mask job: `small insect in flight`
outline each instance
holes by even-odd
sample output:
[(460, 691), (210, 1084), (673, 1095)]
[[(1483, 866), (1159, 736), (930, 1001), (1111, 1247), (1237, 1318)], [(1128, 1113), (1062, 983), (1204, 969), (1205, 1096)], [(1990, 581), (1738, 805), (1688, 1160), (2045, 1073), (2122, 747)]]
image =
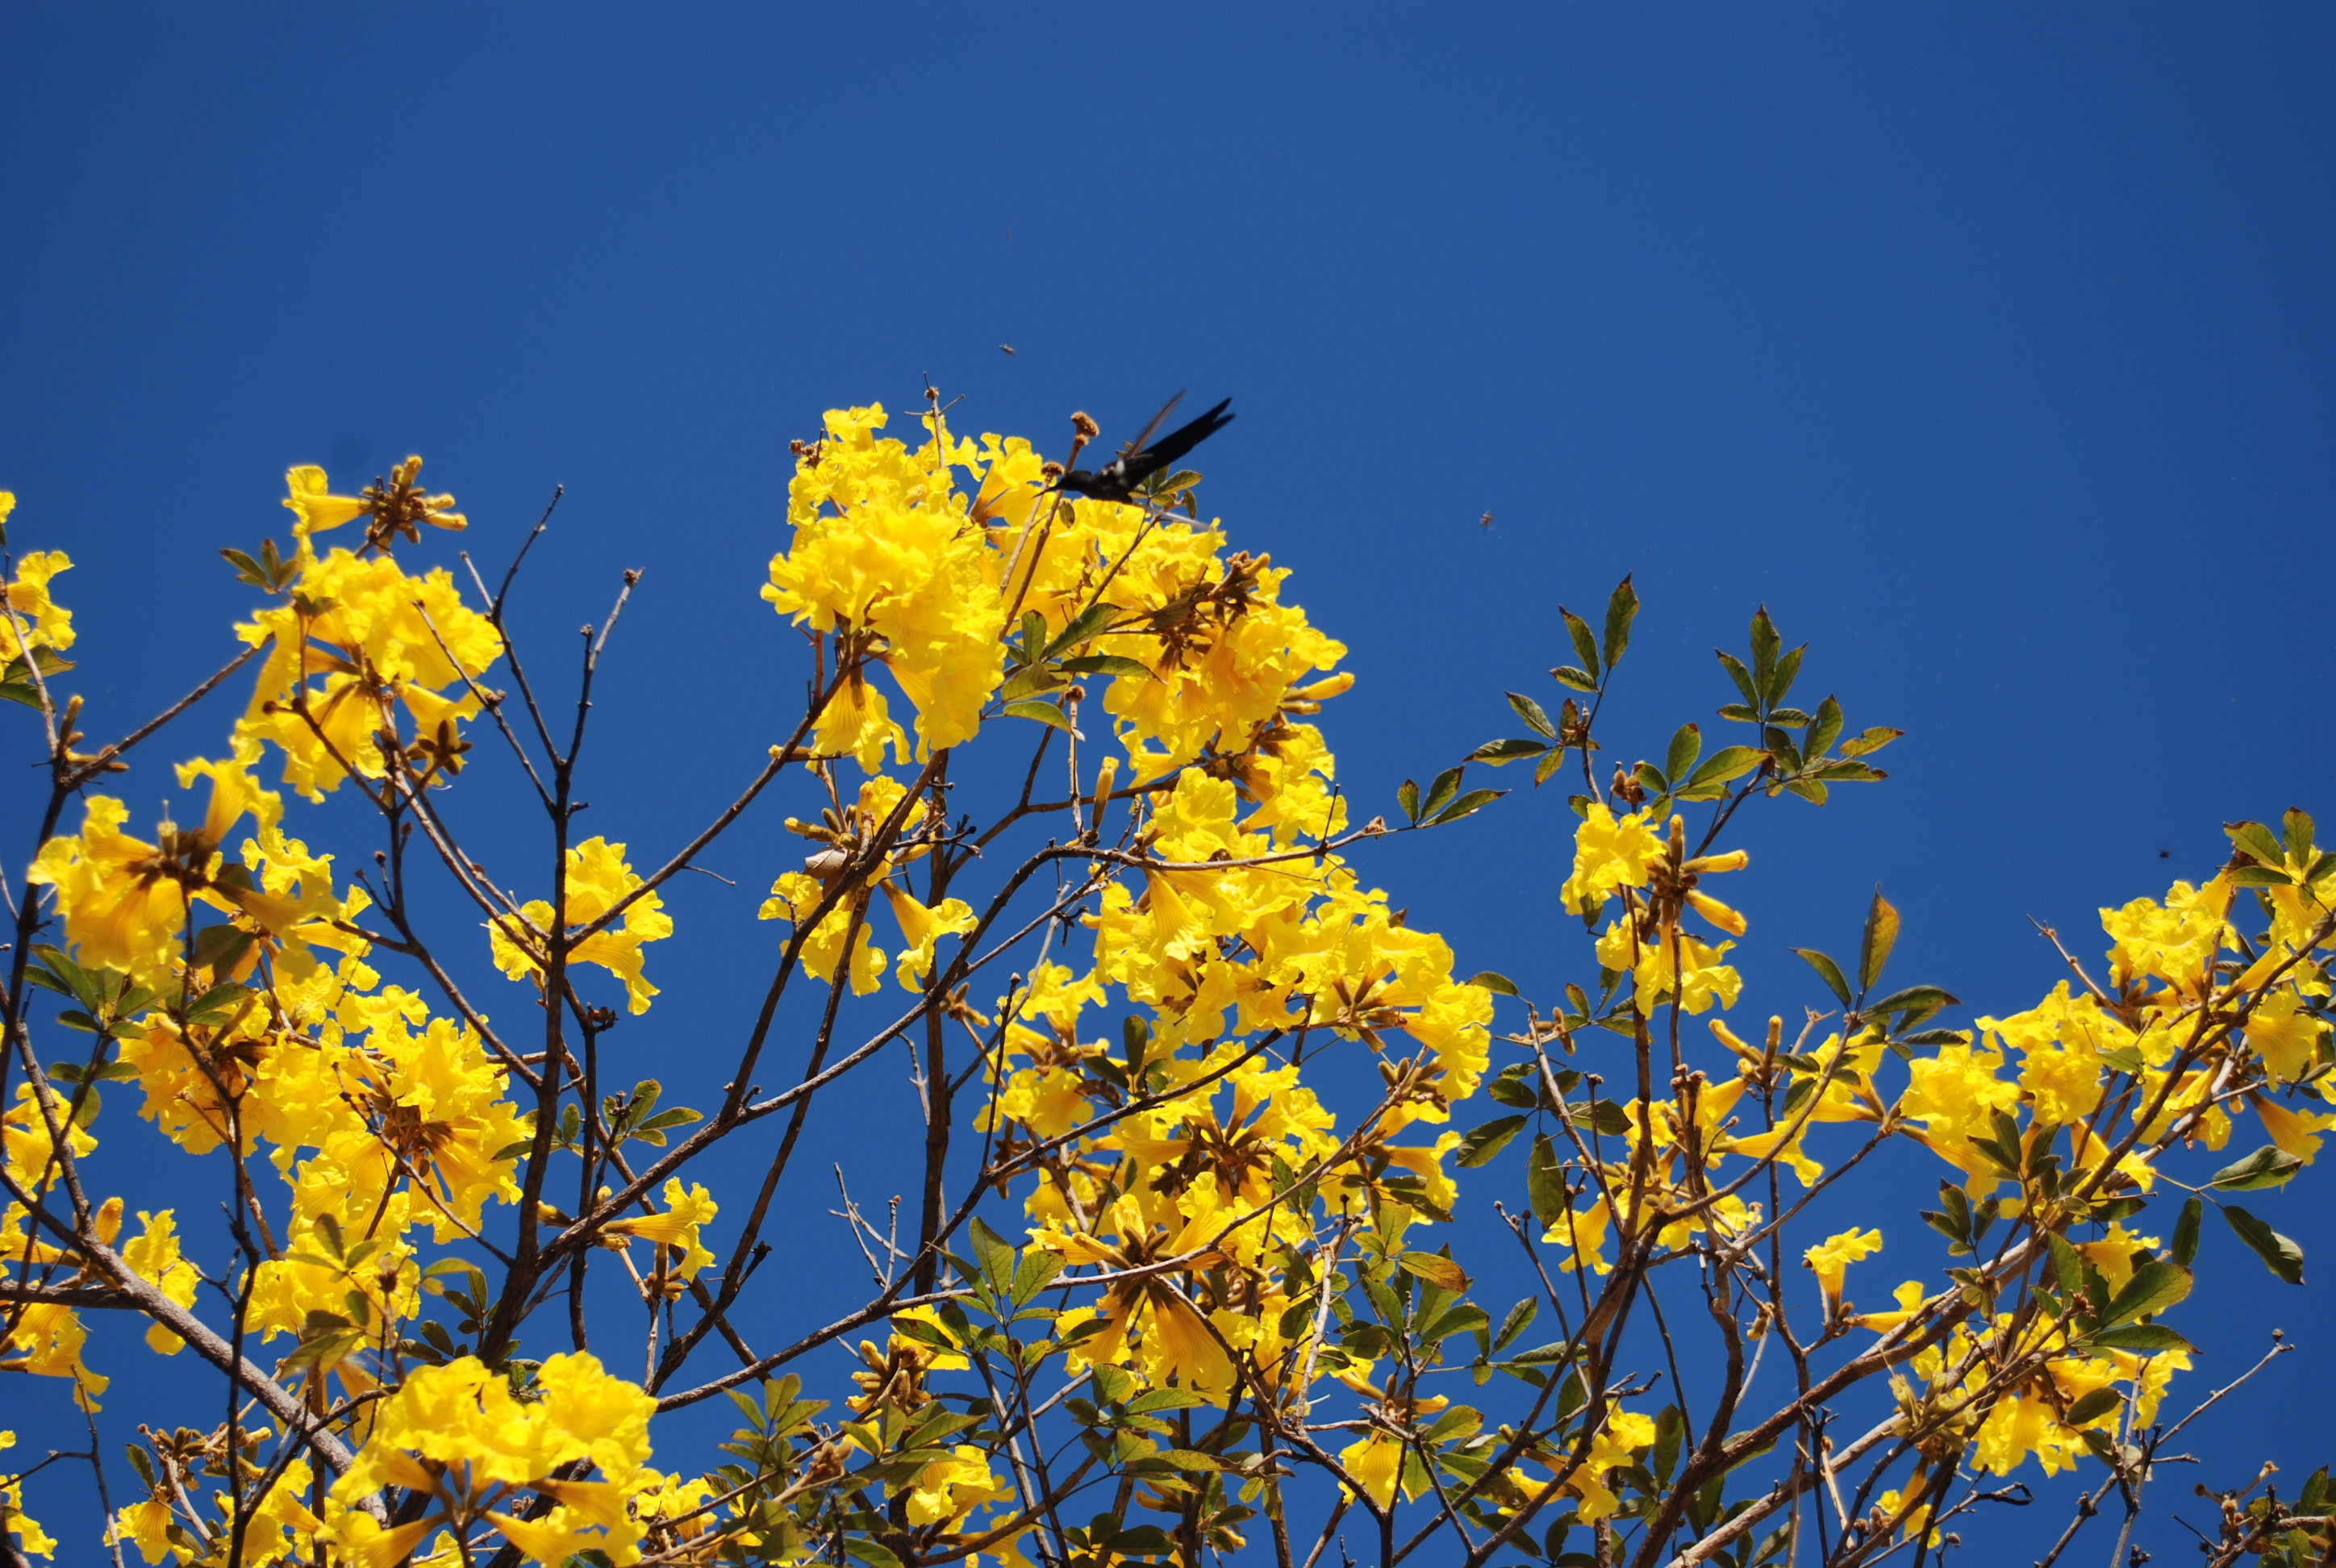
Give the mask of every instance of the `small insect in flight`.
[(1016, 355), (1017, 352), (1011, 344), (1001, 343), (999, 346), (1003, 353), (1010, 356)]
[(1488, 511), (1483, 514), (1479, 525), (1487, 531), (1494, 525), (1494, 515), (1492, 511)]

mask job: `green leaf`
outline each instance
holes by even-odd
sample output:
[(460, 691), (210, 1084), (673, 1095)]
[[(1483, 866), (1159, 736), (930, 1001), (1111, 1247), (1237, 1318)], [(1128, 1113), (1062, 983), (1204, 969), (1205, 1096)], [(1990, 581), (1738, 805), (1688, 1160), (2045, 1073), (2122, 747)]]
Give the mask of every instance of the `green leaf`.
[(2265, 825), (2251, 821), (2224, 823), (2224, 832), (2236, 847), (2265, 864), (2276, 867), (2283, 865), (2285, 859), (2284, 848)]
[(1540, 755), (1550, 749), (1542, 743), (1521, 736), (1487, 742), (1467, 755), (1467, 761), (1482, 761), (1495, 766), (1504, 765), (1509, 762)]
[(1605, 618), (1603, 643), (1605, 665), (1610, 671), (1619, 664), (1627, 648), (1631, 627), (1640, 604), (1630, 575), (1626, 576), (1611, 595)]
[(1572, 641), (1584, 670), (1591, 678), (1591, 689), (1595, 689), (1597, 677), (1601, 668), (1596, 639), (1588, 625), (1578, 616), (1561, 606), (1561, 613)]
[(2171, 1261), (2188, 1268), (2195, 1261), (2199, 1242), (2204, 1203), (2200, 1197), (2194, 1195), (2185, 1203), (2180, 1213), (2169, 1249)]
[(1066, 715), (1053, 703), (1031, 700), (1007, 703), (1001, 711), (1007, 716), (1033, 720), (1076, 735), (1077, 732)]
[(848, 1534), (841, 1536), (841, 1545), (845, 1554), (871, 1568), (904, 1568), (900, 1559), (888, 1548), (871, 1537)]
[(1809, 722), (1806, 715), (1789, 718), (1784, 715), (1798, 711), (1777, 708), (1796, 680), (1806, 649), (1805, 644), (1781, 655), (1768, 683), (1767, 695), (1771, 707), (1771, 717), (1775, 722), (1800, 726)]
[(1130, 1414), (1145, 1414), (1163, 1409), (1190, 1408), (1209, 1403), (1206, 1396), (1184, 1388), (1157, 1388), (1137, 1395), (1127, 1406)]
[(1521, 996), (1514, 983), (1507, 978), (1494, 971), (1484, 970), (1478, 972), (1465, 983), (1483, 988), (1496, 994), (1514, 998)]
[(1462, 768), (1455, 767), (1445, 770), (1435, 777), (1421, 807), (1421, 815), (1432, 818), (1456, 795), (1462, 774)]
[(1054, 666), (1044, 664), (1030, 664), (1017, 670), (1000, 689), (998, 695), (1001, 701), (1008, 704), (1038, 694), (1048, 694), (1060, 691), (1066, 682)]
[(1552, 747), (1536, 765), (1533, 780), (1536, 788), (1545, 782), (1563, 762), (1567, 755), (1567, 748)]
[(2122, 1405), (2124, 1396), (2115, 1387), (2104, 1387), (2088, 1391), (2069, 1407), (2062, 1423), (2069, 1427), (2079, 1427), (2096, 1419)]
[(1945, 1007), (1960, 1005), (1959, 999), (1940, 987), (1918, 985), (1901, 989), (1867, 1005), (1863, 1010), (1869, 1016), (1879, 1016), (1904, 1012), (1932, 1012)]
[(1650, 1467), (1659, 1482), (1667, 1486), (1677, 1462), (1684, 1431), (1684, 1420), (1677, 1405), (1668, 1405), (1658, 1416), (1656, 1426), (1656, 1440), (1649, 1457)]
[(1156, 673), (1142, 661), (1120, 655), (1089, 655), (1062, 659), (1058, 667), (1069, 672), (1085, 675), (1102, 675), (1136, 679), (1158, 679)]
[(1407, 778), (1397, 789), (1398, 804), (1408, 822), (1416, 823), (1419, 817), (1419, 791), (1416, 782)]
[(1887, 726), (1871, 726), (1851, 741), (1843, 745), (1840, 755), (1845, 758), (1860, 756), (1880, 749), (1904, 735), (1905, 731)]
[(1595, 1132), (1605, 1136), (1621, 1136), (1630, 1132), (1632, 1125), (1631, 1120), (1621, 1104), (1613, 1100), (1594, 1098), (1590, 1103), (1587, 1119)]
[(1066, 649), (1089, 640), (1115, 617), (1122, 613), (1119, 607), (1105, 602), (1099, 602), (1080, 612), (1051, 643), (1047, 644), (1039, 657), (1043, 659), (1054, 657)]
[(1533, 1069), (1522, 1064), (1505, 1068), (1485, 1085), (1488, 1096), (1499, 1104), (1529, 1109), (1540, 1105), (1538, 1086), (1533, 1077)]
[(2080, 1295), (2084, 1286), (2084, 1265), (2082, 1258), (2064, 1236), (2055, 1232), (2047, 1235), (2049, 1260), (2062, 1294), (2071, 1299)]
[(969, 1227), (974, 1249), (982, 1276), (996, 1292), (1003, 1296), (1009, 1291), (1014, 1278), (1015, 1254), (1012, 1246), (978, 1218), (974, 1218)]
[(1538, 734), (1548, 739), (1555, 739), (1558, 733), (1557, 728), (1539, 704), (1530, 697), (1515, 692), (1506, 692), (1505, 696), (1513, 709), (1525, 724)]
[(1820, 976), (1845, 1008), (1853, 1006), (1853, 994), (1837, 963), (1821, 950), (1807, 949), (1792, 949), (1794, 952), (1804, 959)]
[(1509, 1364), (1514, 1366), (1533, 1366), (1560, 1364), (1571, 1359), (1572, 1349), (1566, 1341), (1557, 1341), (1533, 1348), (1509, 1358)]
[[(1594, 693), (1599, 689), (1596, 678), (1585, 671), (1575, 667), (1560, 665), (1552, 668), (1551, 675), (1562, 684), (1579, 690)], [(33, 706), (38, 706), (36, 699)]]
[(2210, 1187), (2234, 1191), (2250, 1191), (2278, 1186), (2289, 1181), (2304, 1162), (2274, 1145), (2265, 1145), (2217, 1172), (2206, 1184)]
[(1716, 654), (1748, 706), (1756, 714), (1761, 704), (1760, 696), (1750, 673), (1737, 658), (1724, 650), (1715, 649)]
[(1528, 1193), (1531, 1208), (1546, 1230), (1568, 1209), (1562, 1173), (1554, 1144), (1548, 1134), (1540, 1134), (1534, 1137), (1528, 1171)]
[(1493, 1348), (1496, 1352), (1504, 1349), (1518, 1337), (1533, 1320), (1537, 1314), (1538, 1306), (1536, 1298), (1527, 1297), (1517, 1302), (1505, 1316), (1501, 1329), (1494, 1339)]
[(691, 1125), (704, 1119), (701, 1114), (688, 1107), (672, 1107), (650, 1116), (633, 1126), (628, 1136), (661, 1147), (667, 1145), (666, 1133), (678, 1127)]
[(2282, 815), (2282, 838), (2290, 862), (2298, 865), (2310, 865), (2314, 858), (2314, 824), (2311, 816), (2299, 808), (2290, 808)]
[(1457, 1150), (1456, 1164), (1465, 1168), (1477, 1168), (1488, 1163), (1526, 1125), (1527, 1117), (1521, 1114), (1498, 1117), (1479, 1126), (1463, 1137)]
[(1016, 1266), (1012, 1284), (1012, 1297), (1017, 1307), (1026, 1304), (1049, 1284), (1066, 1266), (1067, 1261), (1062, 1254), (1034, 1247), (1025, 1250)]
[(1774, 724), (1790, 727), (1801, 727), (1808, 726), (1812, 722), (1809, 715), (1796, 707), (1784, 706), (1772, 709), (1769, 715), (1769, 721)]
[(1442, 1290), (1456, 1293), (1467, 1290), (1471, 1282), (1469, 1276), (1453, 1260), (1433, 1253), (1408, 1250), (1396, 1260), (1404, 1271)]
[(257, 561), (244, 551), (229, 548), (221, 550), (219, 553), (235, 568), (238, 579), (248, 584), (266, 589), (274, 588), (274, 584)]
[(2187, 1296), (2195, 1280), (2191, 1269), (2153, 1259), (2137, 1266), (2124, 1288), (2117, 1293), (2102, 1314), (2104, 1326), (2112, 1326), (2164, 1311)]
[(1441, 825), (1455, 822), (1472, 814), (1505, 794), (1508, 791), (1479, 789), (1464, 794), (1430, 820), (1429, 825)]
[(1696, 768), (1688, 782), (1692, 788), (1725, 784), (1751, 772), (1760, 765), (1763, 754), (1757, 748), (1731, 745), (1715, 753)]
[(1755, 695), (1749, 699), (1765, 706), (1773, 700), (1769, 691), (1782, 642), (1764, 605), (1758, 609), (1750, 626), (1749, 637)]
[(1901, 927), (1900, 918), (1893, 906), (1888, 903), (1877, 888), (1873, 896), (1862, 935), (1859, 966), (1861, 991), (1870, 990), (1877, 981), (1894, 947)]
[(2245, 1209), (2227, 1203), (2221, 1209), (2232, 1230), (2263, 1259), (2268, 1268), (2283, 1281), (2295, 1285), (2303, 1284), (2304, 1251), (2293, 1240), (2278, 1232)]
[(2102, 1347), (2147, 1354), (2167, 1351), (2195, 1352), (2196, 1347), (2175, 1330), (2159, 1323), (2111, 1328), (2090, 1336), (2089, 1342)]
[(1843, 726), (1842, 711), (1835, 698), (1829, 695), (1820, 705), (1805, 737), (1804, 752), (1810, 758), (1821, 756), (1830, 748), (1839, 735)]
[(1691, 722), (1683, 726), (1675, 733), (1667, 750), (1663, 774), (1670, 780), (1686, 777), (1700, 755), (1701, 744), (1699, 727)]
[(226, 982), (208, 989), (186, 1006), (189, 1022), (204, 1023), (225, 1020), (253, 994), (251, 989), (231, 982)]

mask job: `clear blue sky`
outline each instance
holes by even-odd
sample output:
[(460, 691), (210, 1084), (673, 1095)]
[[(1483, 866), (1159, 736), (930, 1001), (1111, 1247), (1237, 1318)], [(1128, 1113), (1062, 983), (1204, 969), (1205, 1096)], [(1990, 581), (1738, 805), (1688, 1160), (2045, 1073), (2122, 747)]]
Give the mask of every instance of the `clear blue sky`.
[[(754, 589), (779, 543), (787, 443), (843, 402), (912, 403), (929, 372), (969, 428), (1027, 433), (1058, 447), (1074, 406), (1123, 437), (1173, 388), (1237, 398), (1239, 423), (1203, 451), (1207, 500), (1241, 548), (1270, 551), (1361, 677), (1328, 720), (1351, 788), (1371, 803), (1512, 725), (1500, 689), (1550, 693), (1560, 601), (1590, 611), (1627, 570), (1646, 599), (1612, 745), (1640, 753), (1732, 696), (1710, 657), (1763, 601), (1809, 654), (1801, 690), (1906, 730), (1885, 785), (1754, 818), (1746, 961), (1756, 1017), (1817, 999), (1787, 946), (1846, 947), (1876, 881), (1907, 920), (1895, 972), (2009, 1012), (2056, 978), (2032, 914), (2096, 957), (2093, 912), (2217, 863), (2223, 821), (2301, 804), (2336, 819), (2327, 677), (2336, 20), (2308, 5), (959, 8), (17, 6), (0, 12), (0, 484), (20, 494), (14, 542), (69, 550), (95, 730), (119, 731), (229, 651), (191, 604), (224, 580), (214, 550), (282, 531), (281, 471), (314, 460), (354, 481), (417, 450), (470, 514), (482, 560), (502, 560), (556, 481), (569, 492), (526, 602), (540, 638), (599, 618), (619, 566), (647, 567), (608, 685), (594, 829), (660, 842), (659, 796), (697, 811), (725, 794), (801, 678)], [(1383, 853), (1369, 868), (1423, 923), (1545, 997), (1588, 963), (1552, 906), (1571, 820), (1548, 794)], [(2336, 1234), (2309, 1179), (2262, 1206), (2314, 1251), (2308, 1294), (2246, 1267), (2206, 1292), (2238, 1350), (2280, 1322), (2307, 1343), (2282, 1368), (2324, 1410), (2336, 1390), (2325, 1277)], [(2208, 1440), (2305, 1469), (2334, 1456), (2325, 1417), (2275, 1414)], [(770, 874), (782, 846), (757, 829), (680, 908), (707, 929)], [(224, 709), (181, 733), (174, 755), (217, 746)]]

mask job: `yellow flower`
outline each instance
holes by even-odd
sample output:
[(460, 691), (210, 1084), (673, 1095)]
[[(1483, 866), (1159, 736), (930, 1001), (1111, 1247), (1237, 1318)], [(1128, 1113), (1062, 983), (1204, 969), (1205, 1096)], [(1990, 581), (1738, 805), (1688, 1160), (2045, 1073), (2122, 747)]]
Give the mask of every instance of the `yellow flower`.
[[(659, 989), (643, 977), (642, 944), (671, 936), (673, 920), (664, 913), (660, 895), (651, 891), (628, 904), (619, 925), (594, 932), (569, 950), (568, 964), (592, 963), (608, 969), (625, 981), (631, 1014), (645, 1014)], [(597, 836), (568, 850), (564, 928), (587, 925), (599, 919), (644, 882), (623, 859), (625, 844), (610, 844)], [(529, 950), (537, 939), (521, 933), (507, 916), (497, 918), (489, 927), (492, 950), (498, 968), (509, 978), (541, 977), (541, 965)], [(550, 903), (539, 900), (524, 903), (521, 912), (538, 931), (550, 931), (554, 920)]]
[(2330, 1026), (2302, 1011), (2302, 998), (2291, 990), (2282, 990), (2265, 998), (2248, 1019), (2244, 1038), (2275, 1082), (2285, 1083), (2300, 1078), (2311, 1070), (2321, 1041)]
[(1592, 802), (1577, 833), (1573, 869), (1561, 889), (1561, 901), (1575, 913), (1587, 913), (1601, 907), (1619, 888), (1648, 886), (1649, 865), (1664, 855), (1665, 842), (1652, 824), (1652, 810), (1635, 811), (1617, 820), (1606, 803)]
[[(1599, 939), (1595, 951), (1601, 967), (1632, 972), (1640, 1008), (1650, 1012), (1671, 997), (1675, 982), (1671, 932), (1659, 932), (1644, 942), (1634, 939), (1634, 921), (1627, 918), (1614, 921)], [(1680, 1002), (1689, 1014), (1701, 1014), (1717, 1001), (1723, 1008), (1734, 1006), (1743, 985), (1737, 970), (1719, 961), (1735, 945), (1731, 940), (1708, 945), (1681, 930), (1676, 933), (1679, 963), (1686, 975)]]
[(1611, 1272), (1611, 1265), (1603, 1256), (1602, 1250), (1611, 1212), (1606, 1199), (1601, 1196), (1586, 1209), (1560, 1214), (1545, 1232), (1542, 1240), (1572, 1249), (1572, 1255), (1560, 1262), (1561, 1271), (1572, 1272), (1586, 1263), (1600, 1276)]
[(2120, 908), (2099, 911), (2104, 930), (2114, 940), (2110, 951), (2112, 980), (2118, 984), (2143, 976), (2163, 980), (2179, 992), (2195, 994), (2211, 981), (2211, 964), (2226, 941), (2225, 913), (2234, 887), (2220, 875), (2197, 889), (2184, 881), (2174, 883), (2162, 904), (2147, 899), (2137, 899)]
[(417, 480), (423, 461), (414, 454), (395, 466), (387, 482), (367, 486), (360, 498), (330, 494), (326, 472), (314, 465), (299, 465), (287, 471), (287, 496), (282, 504), (296, 513), (295, 533), (304, 549), (310, 535), (343, 525), (362, 517), (370, 518), (365, 548), (385, 547), (395, 536), (419, 542), (418, 523), (454, 531), (467, 528), (467, 519), (450, 510), (455, 503), (453, 495), (431, 495), (422, 492)]
[(908, 946), (900, 952), (895, 973), (899, 985), (911, 991), (920, 991), (930, 977), (939, 940), (943, 936), (961, 934), (972, 930), (978, 920), (970, 905), (961, 899), (946, 898), (937, 906), (928, 907), (888, 879), (883, 887)]
[(1897, 1305), (1894, 1310), (1851, 1315), (1848, 1321), (1878, 1331), (1886, 1331), (1912, 1319), (1922, 1310), (1932, 1299), (1919, 1281), (1910, 1281), (1902, 1283), (1893, 1293)]
[[(167, 1209), (156, 1213), (138, 1212), (143, 1232), (122, 1247), (122, 1258), (139, 1276), (160, 1288), (168, 1299), (181, 1308), (192, 1306), (200, 1275), (194, 1265), (183, 1258), (175, 1228), (174, 1212)], [(182, 1348), (183, 1340), (160, 1323), (148, 1326), (146, 1342), (160, 1354), (171, 1354)]]
[[(0, 1530), (16, 1535), (19, 1553), (53, 1558), (56, 1543), (35, 1520), (24, 1512), (20, 1475), (0, 1475)], [(17, 1440), (15, 1432), (0, 1430), (0, 1451), (15, 1446)], [(5, 520), (5, 509), (0, 507), (0, 520)], [(0, 500), (14, 500), (1, 492)]]
[(286, 602), (261, 609), (235, 630), (247, 643), (269, 649), (237, 732), (239, 756), (270, 741), (284, 752), (284, 781), (313, 801), (336, 787), (351, 770), (366, 778), (381, 778), (385, 767), (376, 737), (382, 732), (433, 745), (458, 740), (459, 722), (476, 713), (481, 700), (469, 686), (502, 655), (502, 636), (487, 618), (465, 607), (450, 574), (443, 568), (410, 576), (387, 556), (365, 559), (339, 548), (319, 560), (302, 539), (299, 579)]
[(1658, 1431), (1653, 1417), (1613, 1407), (1602, 1429), (1593, 1437), (1591, 1451), (1566, 1487), (1581, 1500), (1576, 1513), (1584, 1523), (1610, 1517), (1620, 1507), (1620, 1500), (1605, 1483), (1609, 1471), (1629, 1464), (1653, 1445)]
[(2336, 1115), (2292, 1110), (2263, 1095), (2251, 1093), (2244, 1097), (2263, 1123), (2264, 1131), (2278, 1147), (2306, 1164), (2313, 1163), (2319, 1147), (2319, 1135), (2336, 1125)]
[[(242, 762), (199, 760), (179, 767), (181, 788), (208, 776), (211, 788), (203, 825), (189, 832), (165, 821), (152, 844), (122, 832), (129, 809), (117, 798), (88, 796), (82, 833), (49, 839), (35, 860), (28, 880), (54, 886), (69, 944), (87, 967), (119, 969), (148, 987), (168, 985), (182, 950), (191, 901), (199, 901), (226, 913), (247, 915), (268, 932), (279, 931), (304, 919), (339, 917), (345, 908), (333, 896), (328, 874), (277, 876), (270, 884), (255, 881), (247, 867), (229, 865), (219, 852), (225, 836), (247, 813), (258, 816), (264, 839), (281, 845), (274, 827), (282, 809), (278, 796), (258, 786)], [(248, 847), (247, 857), (268, 862)]]
[(1342, 1466), (1382, 1512), (1391, 1505), (1403, 1467), (1406, 1446), (1402, 1439), (1385, 1430), (1374, 1429), (1341, 1451), (1339, 1456)]
[[(847, 932), (853, 923), (852, 900), (845, 897), (832, 907), (800, 950), (803, 969), (816, 978), (832, 984)], [(774, 880), (770, 896), (758, 911), (758, 919), (783, 919), (799, 926), (822, 901), (825, 891), (818, 881), (805, 872), (789, 872)], [(850, 982), (854, 995), (865, 994), (880, 987), (886, 965), (885, 952), (871, 945), (868, 924), (863, 915), (853, 940)]]
[[(827, 438), (803, 454), (790, 489), (791, 545), (773, 559), (764, 597), (776, 610), (859, 651), (842, 656), (881, 661), (916, 707), (920, 755), (964, 742), (978, 728), (980, 711), (1002, 678), (1004, 655), (997, 561), (951, 472), (952, 462), (971, 462), (970, 443), (954, 450), (938, 419), (927, 445), (912, 454), (902, 443), (874, 436), (890, 418), (880, 405), (827, 413)], [(885, 726), (881, 696), (870, 704), (856, 669), (846, 683), (851, 717), (822, 732), (822, 747), (852, 751), (870, 770)], [(842, 745), (847, 724), (855, 744)]]
[[(327, 1522), (338, 1541), (371, 1560), (399, 1563), (431, 1528), (452, 1518), (459, 1525), (484, 1518), (529, 1554), (557, 1563), (577, 1551), (597, 1548), (619, 1563), (633, 1561), (641, 1530), (603, 1490), (588, 1483), (551, 1479), (555, 1471), (578, 1461), (594, 1465), (621, 1487), (649, 1458), (648, 1422), (657, 1401), (639, 1387), (611, 1376), (588, 1353), (562, 1353), (545, 1360), (524, 1402), (513, 1395), (507, 1377), (466, 1356), (441, 1367), (414, 1367), (400, 1388), (377, 1407), (371, 1438), (331, 1491), (337, 1515)], [(428, 1491), (441, 1510), (393, 1542), (350, 1504), (387, 1484)], [(513, 1515), (521, 1488), (545, 1493), (561, 1505), (548, 1520), (523, 1523)], [(559, 1553), (546, 1559), (539, 1546)]]
[[(62, 652), (76, 641), (70, 611), (53, 601), (48, 586), (56, 575), (72, 568), (73, 563), (63, 551), (31, 551), (18, 562), (16, 578), (5, 586), (7, 615), (0, 618), (0, 660), (11, 661), (25, 656), (26, 650), (45, 648)], [(0, 508), (0, 522), (5, 520), (8, 508)], [(12, 504), (14, 498), (0, 492)]]
[(701, 1228), (716, 1217), (718, 1206), (703, 1184), (696, 1184), (686, 1191), (678, 1178), (668, 1180), (663, 1189), (664, 1213), (645, 1216), (632, 1216), (609, 1222), (604, 1228), (608, 1233), (646, 1240), (681, 1254), (674, 1274), (681, 1280), (690, 1280), (715, 1260), (699, 1240)]
[(974, 1445), (958, 1445), (948, 1458), (930, 1462), (920, 1470), (907, 1497), (906, 1511), (910, 1523), (920, 1527), (946, 1522), (954, 1530), (976, 1508), (1011, 1489), (999, 1485), (988, 1464), (986, 1450)]
[(1880, 1251), (1883, 1246), (1883, 1234), (1878, 1229), (1861, 1232), (1854, 1229), (1836, 1234), (1805, 1251), (1805, 1263), (1815, 1271), (1829, 1318), (1839, 1313), (1847, 1265)]
[(299, 538), (343, 525), (365, 513), (366, 502), (357, 498), (331, 494), (326, 471), (316, 465), (297, 465), (287, 470), (287, 495), (282, 504), (296, 513), (294, 533)]

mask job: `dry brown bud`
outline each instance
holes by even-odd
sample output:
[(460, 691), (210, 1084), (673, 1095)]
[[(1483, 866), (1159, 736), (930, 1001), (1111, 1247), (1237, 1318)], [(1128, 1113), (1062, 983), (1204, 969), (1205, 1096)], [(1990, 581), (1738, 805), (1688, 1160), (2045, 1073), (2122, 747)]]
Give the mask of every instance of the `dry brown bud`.
[(1083, 441), (1090, 441), (1095, 438), (1099, 433), (1099, 427), (1090, 415), (1082, 411), (1074, 413), (1071, 417), (1075, 432)]

